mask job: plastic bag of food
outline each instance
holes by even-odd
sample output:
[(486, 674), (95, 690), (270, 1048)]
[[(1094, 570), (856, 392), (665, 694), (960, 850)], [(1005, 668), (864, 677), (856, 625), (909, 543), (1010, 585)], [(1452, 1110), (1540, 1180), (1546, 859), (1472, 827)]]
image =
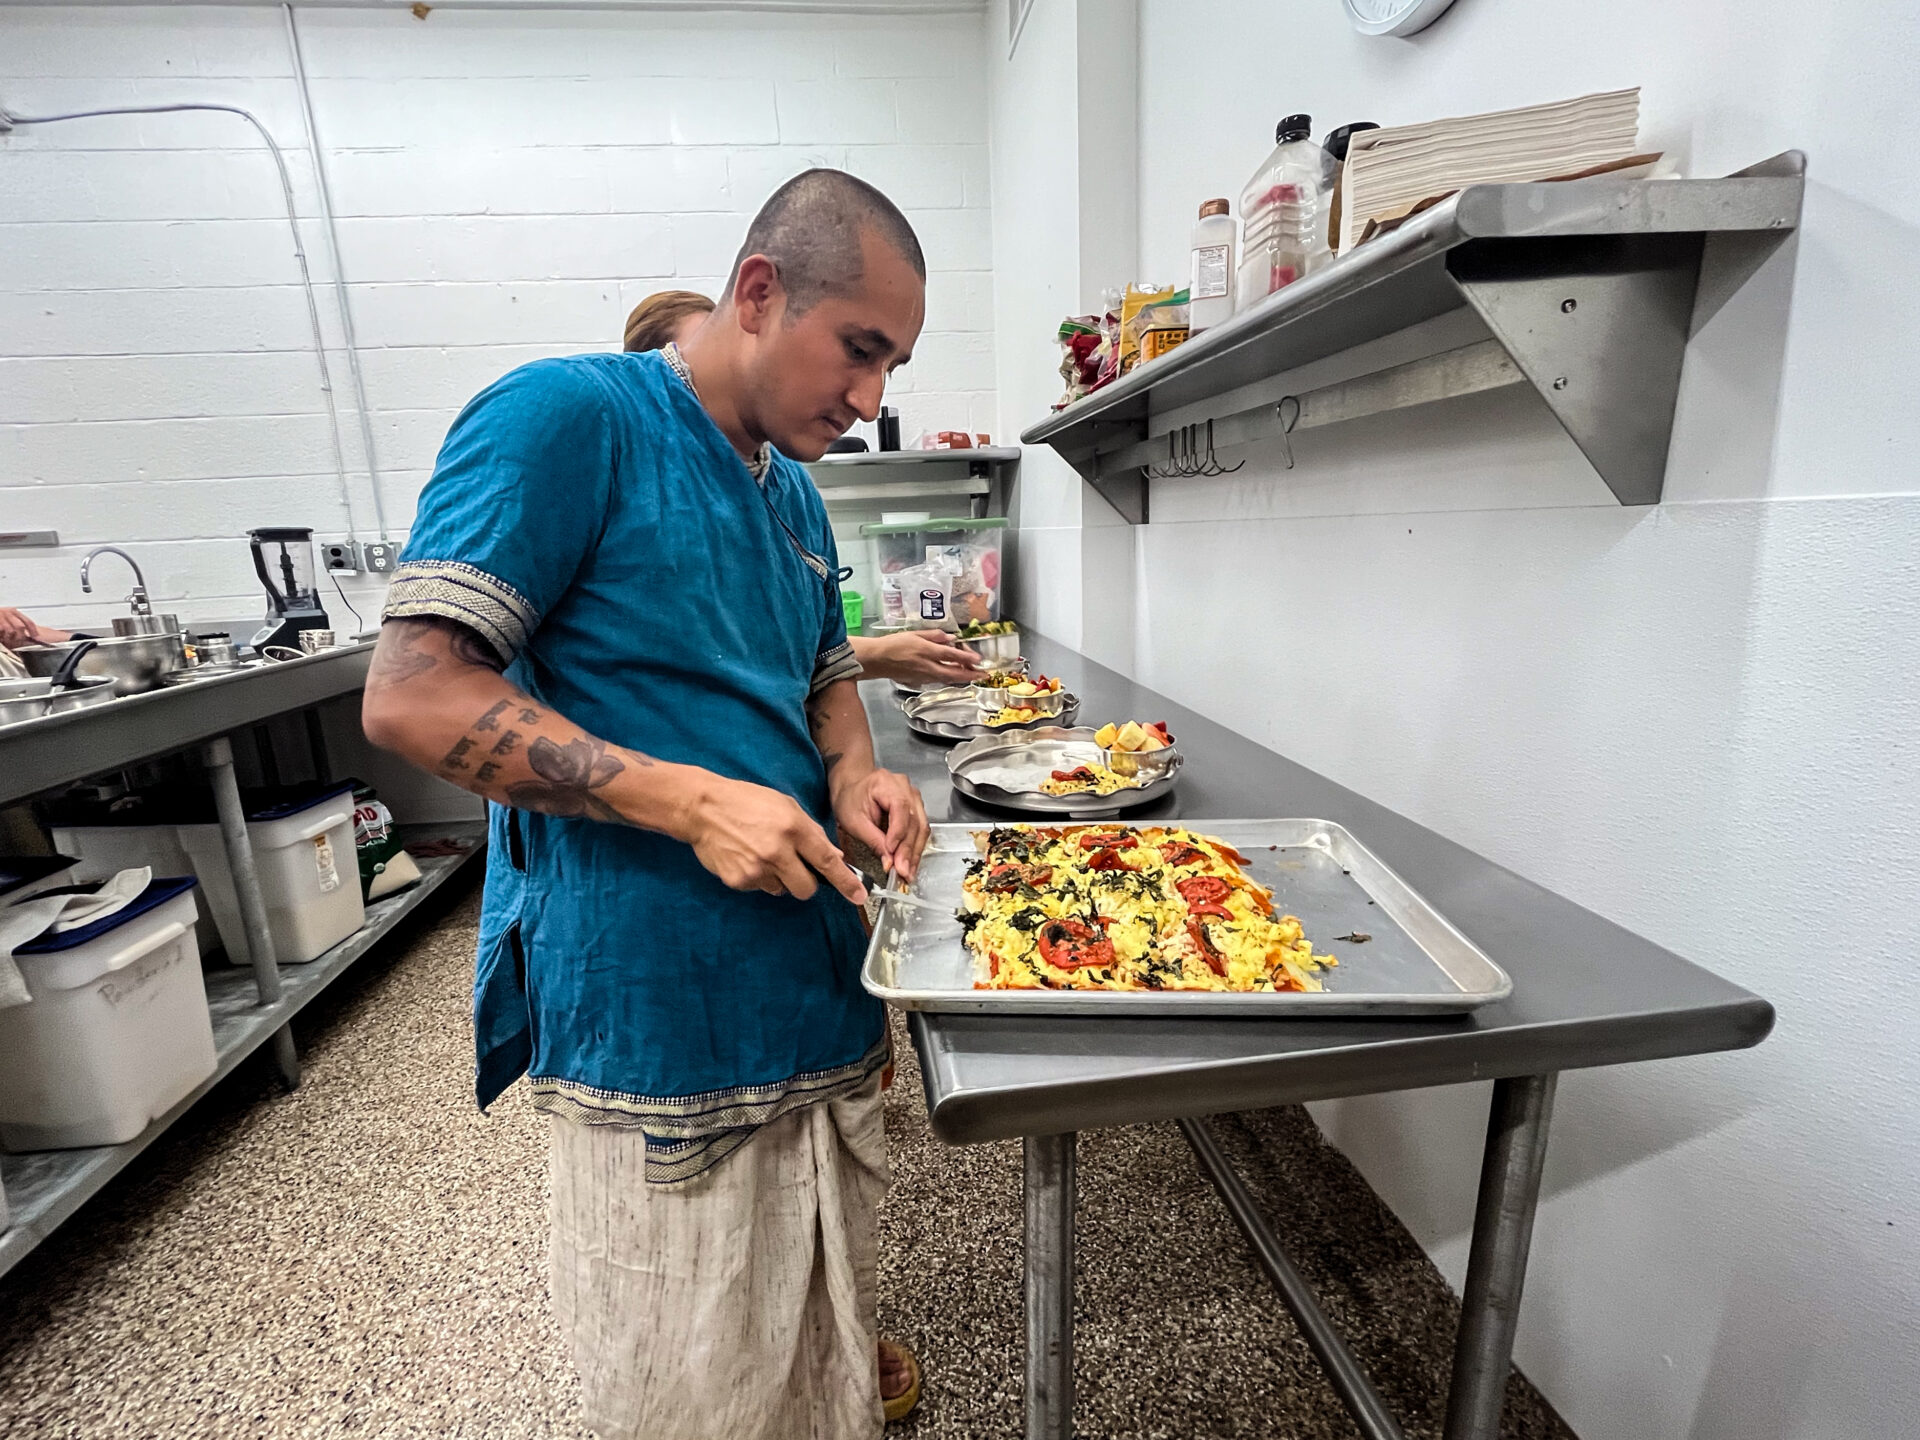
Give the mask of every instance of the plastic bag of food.
[(883, 625), (917, 628), (951, 628), (952, 622), (951, 598), (954, 574), (942, 560), (916, 566), (909, 566), (881, 575), (881, 607)]
[(1120, 372), (1125, 374), (1137, 365), (1166, 353), (1187, 339), (1190, 333), (1189, 292), (1171, 286), (1162, 288), (1133, 285), (1128, 287), (1122, 306), (1120, 330)]

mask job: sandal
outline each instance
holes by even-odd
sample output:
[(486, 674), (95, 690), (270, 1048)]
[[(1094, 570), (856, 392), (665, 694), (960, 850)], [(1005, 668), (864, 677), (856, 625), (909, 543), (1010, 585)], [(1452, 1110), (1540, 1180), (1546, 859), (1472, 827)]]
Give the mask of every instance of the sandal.
[(881, 1340), (879, 1343), (905, 1362), (909, 1375), (909, 1384), (901, 1394), (891, 1399), (883, 1398), (885, 1422), (891, 1423), (903, 1419), (915, 1409), (921, 1397), (921, 1369), (916, 1356), (904, 1346), (895, 1341)]

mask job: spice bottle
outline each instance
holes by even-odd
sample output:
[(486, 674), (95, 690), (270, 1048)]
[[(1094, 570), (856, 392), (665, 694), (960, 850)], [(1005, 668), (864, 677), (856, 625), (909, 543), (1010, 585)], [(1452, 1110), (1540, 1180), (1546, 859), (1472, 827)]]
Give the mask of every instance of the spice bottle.
[(1276, 129), (1276, 146), (1251, 179), (1241, 199), (1242, 249), (1235, 300), (1236, 308), (1246, 308), (1305, 275), (1326, 250), (1321, 206), (1323, 153), (1310, 140), (1311, 118), (1303, 113), (1284, 118)]
[(1231, 317), (1234, 307), (1235, 266), (1234, 261), (1235, 224), (1229, 213), (1229, 202), (1222, 197), (1202, 203), (1192, 235), (1190, 280), (1190, 332), (1196, 334)]

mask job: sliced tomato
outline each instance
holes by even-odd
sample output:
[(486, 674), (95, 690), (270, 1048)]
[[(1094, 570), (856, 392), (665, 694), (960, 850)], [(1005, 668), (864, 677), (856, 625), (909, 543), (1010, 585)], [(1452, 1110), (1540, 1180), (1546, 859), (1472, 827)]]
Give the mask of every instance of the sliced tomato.
[(1083, 765), (1068, 771), (1055, 770), (1051, 772), (1051, 778), (1056, 781), (1080, 781), (1090, 783), (1097, 783), (1097, 778), (1089, 768)]
[(1130, 845), (1133, 837), (1130, 832), (1122, 830), (1110, 832), (1100, 831), (1091, 831), (1080, 834), (1078, 843), (1081, 849), (1106, 849)]
[(1163, 844), (1160, 848), (1163, 857), (1168, 864), (1176, 866), (1194, 863), (1206, 859), (1205, 853), (1184, 842), (1171, 841)]
[(1002, 962), (1001, 956), (996, 952), (989, 952), (990, 968), (990, 978), (998, 979)]
[(1086, 861), (1086, 869), (1094, 871), (1123, 871), (1139, 873), (1142, 867), (1125, 861), (1116, 849), (1103, 849), (1098, 851)]
[(1157, 732), (1163, 741), (1170, 741), (1170, 735), (1166, 721), (1156, 721), (1149, 724), (1148, 728)]
[(1225, 899), (1231, 889), (1227, 881), (1217, 877), (1201, 875), (1182, 878), (1176, 882), (1176, 890), (1191, 905), (1197, 906), (1202, 903), (1217, 903)]
[(1215, 841), (1215, 848), (1223, 857), (1243, 866), (1250, 863), (1247, 857), (1231, 846), (1224, 843)]
[(1210, 916), (1230, 920), (1235, 918), (1232, 913), (1222, 905), (1212, 902), (1203, 901), (1189, 905), (1190, 913), (1195, 916)]
[(1004, 862), (991, 868), (984, 883), (987, 890), (992, 893), (1012, 893), (1024, 887), (1038, 887), (1046, 884), (1051, 878), (1053, 868), (1042, 865), (1027, 866), (1009, 862)]
[(1043, 960), (1057, 968), (1069, 970), (1110, 965), (1115, 962), (1115, 950), (1111, 941), (1097, 935), (1092, 927), (1078, 919), (1059, 919), (1050, 921), (1041, 927), (1037, 937), (1038, 949)]
[(1187, 922), (1187, 931), (1194, 940), (1206, 962), (1216, 975), (1225, 978), (1228, 973), (1226, 960), (1208, 934), (1204, 921), (1198, 918), (1190, 918)]

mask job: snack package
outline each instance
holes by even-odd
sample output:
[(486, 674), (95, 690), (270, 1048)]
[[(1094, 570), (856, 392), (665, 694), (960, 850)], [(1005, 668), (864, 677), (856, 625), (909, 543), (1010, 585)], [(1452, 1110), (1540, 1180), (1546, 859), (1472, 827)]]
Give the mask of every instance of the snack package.
[(940, 566), (950, 577), (949, 614), (958, 624), (992, 619), (995, 608), (995, 593), (998, 583), (998, 555), (996, 550), (987, 546), (963, 545), (929, 546), (926, 550), (927, 564)]
[(1184, 342), (1190, 335), (1190, 309), (1188, 292), (1170, 286), (1163, 289), (1134, 285), (1128, 287), (1121, 310), (1120, 343), (1120, 370), (1123, 375), (1142, 362), (1156, 358)]
[(905, 567), (881, 576), (882, 619), (885, 625), (918, 628), (952, 628), (951, 600), (954, 575), (943, 560), (926, 564)]

